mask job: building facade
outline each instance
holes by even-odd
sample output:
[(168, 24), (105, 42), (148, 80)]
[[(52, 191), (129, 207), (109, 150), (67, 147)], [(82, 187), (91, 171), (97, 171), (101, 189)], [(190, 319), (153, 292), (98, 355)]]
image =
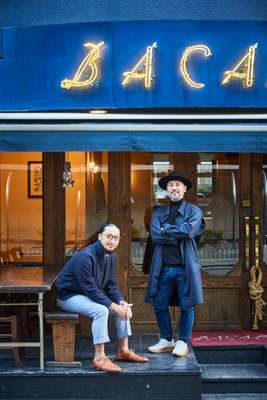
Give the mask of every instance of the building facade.
[[(81, 246), (92, 240), (100, 225), (108, 219), (119, 225), (122, 235), (118, 256), (118, 279), (122, 291), (135, 306), (134, 328), (145, 331), (154, 331), (156, 325), (152, 311), (144, 302), (151, 251), (149, 244), (149, 223), (152, 209), (167, 200), (157, 184), (159, 177), (173, 169), (182, 170), (194, 183), (193, 189), (187, 193), (187, 199), (199, 205), (203, 211), (207, 227), (199, 249), (206, 303), (197, 309), (196, 329), (235, 329), (265, 326), (267, 321), (261, 319), (267, 271), (266, 172), (267, 132), (266, 93), (267, 12), (261, 2), (212, 2), (164, 1), (142, 2), (114, 1), (38, 2), (18, 2), (2, 2), (2, 20), (0, 57), (0, 137), (1, 183), (0, 212), (1, 234), (1, 263), (56, 265), (60, 265)], [(173, 322), (178, 319), (173, 310)]]

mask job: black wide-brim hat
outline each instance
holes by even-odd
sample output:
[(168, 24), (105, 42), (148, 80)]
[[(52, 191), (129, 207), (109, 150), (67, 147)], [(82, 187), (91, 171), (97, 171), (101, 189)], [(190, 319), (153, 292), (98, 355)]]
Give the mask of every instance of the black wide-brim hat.
[(162, 189), (166, 190), (166, 189), (168, 182), (176, 180), (184, 183), (188, 189), (192, 188), (193, 184), (192, 183), (189, 179), (185, 177), (183, 173), (178, 171), (173, 171), (159, 179), (159, 185)]

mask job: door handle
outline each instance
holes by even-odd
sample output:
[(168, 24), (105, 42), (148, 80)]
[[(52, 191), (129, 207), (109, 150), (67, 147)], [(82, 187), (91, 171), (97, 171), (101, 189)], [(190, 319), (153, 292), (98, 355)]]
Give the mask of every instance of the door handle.
[(255, 215), (254, 220), (254, 230), (255, 236), (254, 240), (255, 244), (255, 265), (252, 266), (250, 273), (251, 279), (249, 283), (249, 292), (251, 300), (254, 302), (252, 312), (253, 321), (252, 330), (258, 330), (259, 328), (258, 322), (263, 320), (263, 308), (266, 304), (263, 299), (263, 295), (264, 289), (262, 285), (262, 278), (263, 276), (260, 265), (260, 257), (259, 253), (260, 239), (260, 217)]
[(259, 260), (259, 224), (260, 220), (259, 216), (255, 216), (254, 220), (255, 224), (255, 264), (256, 268), (259, 268), (260, 263)]
[(250, 267), (250, 218), (249, 216), (245, 216), (245, 266), (248, 271)]

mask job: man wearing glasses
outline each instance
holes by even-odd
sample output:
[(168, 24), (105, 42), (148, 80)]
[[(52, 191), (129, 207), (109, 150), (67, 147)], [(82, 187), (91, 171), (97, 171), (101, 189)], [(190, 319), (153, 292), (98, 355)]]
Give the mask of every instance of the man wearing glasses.
[(114, 251), (118, 246), (120, 238), (120, 231), (116, 225), (108, 223), (102, 226), (99, 233), (97, 241), (81, 250), (70, 259), (65, 265), (55, 284), (60, 307), (67, 312), (75, 312), (85, 316), (93, 320), (92, 327), (93, 342), (95, 347), (95, 353), (92, 365), (96, 369), (108, 372), (115, 373), (121, 372), (121, 368), (105, 355), (105, 343), (109, 342), (108, 326), (109, 314), (113, 315), (115, 319), (118, 338), (118, 349), (116, 360), (120, 361), (137, 362), (141, 363), (149, 361), (146, 357), (137, 354), (128, 348), (128, 338), (131, 334), (130, 320), (132, 316), (131, 304), (128, 304), (123, 298), (117, 286), (115, 272), (115, 256)]

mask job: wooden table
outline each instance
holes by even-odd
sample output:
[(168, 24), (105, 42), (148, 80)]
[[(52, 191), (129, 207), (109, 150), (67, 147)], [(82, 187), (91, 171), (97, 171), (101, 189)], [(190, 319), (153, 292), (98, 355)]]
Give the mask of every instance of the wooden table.
[(38, 295), (38, 302), (12, 303), (0, 303), (0, 306), (33, 306), (31, 305), (38, 306), (39, 328), (39, 342), (10, 342), (0, 343), (0, 348), (29, 347), (40, 347), (40, 369), (44, 370), (44, 338), (43, 315), (43, 300), (44, 294), (48, 291), (50, 291), (52, 286), (60, 271), (60, 267), (44, 266), (21, 267), (10, 264), (10, 265), (0, 267), (0, 293), (32, 293)]

